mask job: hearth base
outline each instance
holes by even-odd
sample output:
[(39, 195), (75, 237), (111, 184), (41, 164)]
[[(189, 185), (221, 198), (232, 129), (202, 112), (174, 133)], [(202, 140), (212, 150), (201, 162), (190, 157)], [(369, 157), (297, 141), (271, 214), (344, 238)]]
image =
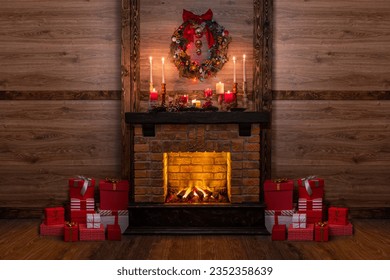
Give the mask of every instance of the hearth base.
[(131, 204), (128, 209), (129, 211), (129, 226), (125, 234), (205, 234), (221, 234), (228, 235), (232, 234), (243, 235), (269, 235), (265, 225), (264, 211), (265, 207), (263, 204), (183, 204)]

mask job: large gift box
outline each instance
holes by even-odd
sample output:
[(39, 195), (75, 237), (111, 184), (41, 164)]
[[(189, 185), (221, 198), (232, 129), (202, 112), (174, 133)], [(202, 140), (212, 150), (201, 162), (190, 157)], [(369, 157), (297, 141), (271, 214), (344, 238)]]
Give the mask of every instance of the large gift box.
[(94, 198), (81, 199), (75, 198), (71, 198), (70, 201), (70, 209), (73, 210), (89, 210), (94, 211), (95, 207), (95, 202)]
[(324, 196), (324, 179), (315, 177), (316, 176), (308, 176), (310, 177), (300, 179), (297, 181), (298, 187), (299, 198), (313, 199), (318, 198), (323, 198)]
[(312, 224), (308, 224), (306, 228), (293, 228), (293, 226), (291, 223), (290, 226), (288, 228), (288, 240), (295, 241), (311, 241), (313, 240), (314, 230), (314, 225)]
[(265, 225), (269, 233), (272, 233), (272, 229), (275, 224), (278, 225), (286, 225), (287, 228), (291, 223), (292, 221), (292, 216), (295, 212), (294, 208), (291, 210), (265, 210)]
[(273, 180), (266, 180), (264, 183), (264, 201), (266, 205), (266, 210), (278, 210), (293, 209), (293, 190), (294, 184), (292, 180), (284, 179), (275, 179)]
[(342, 225), (347, 225), (348, 223), (348, 208), (340, 207), (329, 207), (328, 210), (328, 220), (329, 224)]
[(279, 241), (286, 240), (287, 231), (286, 226), (287, 225), (274, 225), (272, 229), (272, 235), (271, 237), (272, 241)]
[(64, 207), (49, 207), (44, 209), (45, 216), (44, 223), (47, 225), (64, 225), (65, 211)]
[(350, 222), (346, 225), (340, 225), (332, 224), (328, 223), (329, 229), (329, 235), (332, 236), (338, 236), (353, 235), (353, 226)]
[(307, 226), (306, 214), (304, 213), (294, 213), (292, 217), (292, 222), (291, 226), (294, 228), (306, 228)]
[(123, 234), (128, 227), (129, 223), (128, 210), (100, 210), (99, 208), (98, 213), (100, 214), (101, 218), (101, 222), (106, 229), (108, 225), (113, 224), (117, 224), (120, 226), (121, 232)]
[(40, 235), (45, 236), (63, 236), (64, 232), (64, 224), (48, 225), (46, 225), (43, 221), (40, 225)]
[(107, 232), (107, 240), (121, 241), (121, 230), (119, 225), (117, 224), (111, 224), (106, 226), (108, 227), (106, 228)]
[(129, 188), (129, 184), (127, 180), (104, 179), (99, 181), (100, 205), (100, 209), (107, 210), (128, 210)]
[(80, 241), (98, 241), (105, 240), (105, 230), (103, 225), (101, 223), (99, 228), (87, 228), (86, 224), (79, 224), (79, 237)]
[(74, 242), (79, 240), (79, 227), (77, 223), (71, 222), (66, 222), (64, 228), (64, 241), (67, 242)]
[(95, 179), (82, 176), (79, 176), (75, 178), (71, 178), (68, 180), (69, 188), (69, 197), (71, 198), (84, 199), (90, 198), (94, 198), (95, 184)]
[(101, 219), (100, 214), (96, 213), (87, 213), (86, 216), (86, 222), (87, 228), (100, 228), (101, 223)]
[(329, 227), (327, 223), (319, 222), (314, 225), (314, 240), (319, 242), (328, 241), (329, 239)]

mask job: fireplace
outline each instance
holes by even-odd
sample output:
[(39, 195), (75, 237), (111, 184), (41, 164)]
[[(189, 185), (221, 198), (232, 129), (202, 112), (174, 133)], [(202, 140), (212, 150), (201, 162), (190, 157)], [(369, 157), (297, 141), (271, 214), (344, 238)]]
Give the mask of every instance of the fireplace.
[(269, 120), (268, 114), (255, 112), (199, 112), (161, 113), (126, 113), (126, 120), (132, 129), (132, 140), (133, 144), (131, 176), (132, 188), (129, 210), (129, 233), (254, 233), (266, 233), (264, 226), (264, 209), (261, 192), (261, 152), (260, 139), (261, 125)]

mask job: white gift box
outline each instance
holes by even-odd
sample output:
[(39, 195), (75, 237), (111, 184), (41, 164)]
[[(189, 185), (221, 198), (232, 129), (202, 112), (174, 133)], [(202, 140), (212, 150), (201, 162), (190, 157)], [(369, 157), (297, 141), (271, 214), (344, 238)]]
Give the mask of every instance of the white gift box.
[(86, 217), (86, 222), (87, 228), (100, 228), (101, 224), (101, 218), (100, 214), (96, 213), (88, 213)]
[[(265, 226), (269, 233), (272, 233), (272, 228), (275, 223), (276, 218), (278, 220), (277, 221), (279, 225), (283, 225), (283, 223), (287, 227), (291, 224), (292, 220), (292, 216), (295, 212), (294, 208), (291, 210), (265, 210)], [(275, 213), (278, 214), (275, 218)]]
[(292, 227), (295, 228), (306, 228), (306, 214), (300, 213), (294, 213), (292, 217)]

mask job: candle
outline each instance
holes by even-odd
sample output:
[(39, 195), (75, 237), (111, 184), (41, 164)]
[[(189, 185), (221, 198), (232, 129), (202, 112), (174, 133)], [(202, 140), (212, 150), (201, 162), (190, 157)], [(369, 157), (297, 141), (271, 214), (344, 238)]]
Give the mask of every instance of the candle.
[(158, 99), (158, 93), (155, 89), (154, 87), (150, 92), (150, 101), (157, 101)]
[(153, 84), (152, 69), (152, 58), (150, 55), (149, 59), (150, 69), (150, 79), (149, 77), (150, 83), (150, 89), (152, 92), (153, 88)]
[(180, 102), (186, 104), (188, 101), (188, 95), (184, 95), (180, 97)]
[(163, 85), (165, 82), (164, 67), (164, 57), (162, 57), (162, 81)]
[(192, 107), (200, 108), (201, 107), (201, 103), (200, 100), (193, 99), (192, 102)]
[(246, 56), (244, 53), (243, 58), (243, 81), (246, 82)]
[(237, 57), (233, 56), (233, 82), (236, 83), (236, 58)]
[(230, 103), (234, 101), (234, 97), (232, 93), (229, 91), (228, 91), (224, 93), (224, 100), (226, 103)]
[(219, 94), (223, 94), (224, 92), (224, 83), (218, 82), (216, 85), (216, 93)]
[(204, 97), (207, 98), (211, 98), (212, 96), (212, 89), (208, 88), (204, 90)]

